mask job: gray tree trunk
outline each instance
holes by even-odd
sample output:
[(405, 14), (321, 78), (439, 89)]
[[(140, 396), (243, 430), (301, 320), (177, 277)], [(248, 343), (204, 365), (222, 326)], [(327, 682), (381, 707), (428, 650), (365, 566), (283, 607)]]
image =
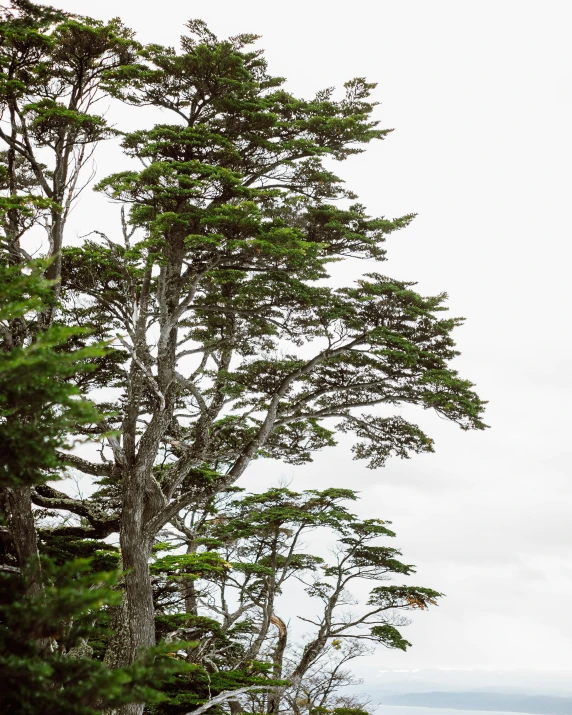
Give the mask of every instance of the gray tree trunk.
[[(154, 537), (146, 532), (144, 516), (145, 494), (144, 486), (146, 474), (142, 468), (126, 470), (124, 482), (122, 518), (120, 536), (122, 563), (125, 574), (123, 579), (124, 589), (122, 604), (117, 610), (114, 625), (114, 634), (104, 660), (109, 666), (116, 667), (133, 664), (138, 660), (143, 650), (155, 645), (155, 631), (152, 583), (149, 568), (149, 561)], [(143, 715), (144, 704), (133, 703), (122, 707), (117, 711), (122, 715)]]
[(31, 499), (31, 486), (19, 486), (8, 489), (8, 497), (10, 513), (10, 529), (19, 564), (26, 581), (28, 591), (32, 596), (41, 592), (40, 567), (38, 546)]

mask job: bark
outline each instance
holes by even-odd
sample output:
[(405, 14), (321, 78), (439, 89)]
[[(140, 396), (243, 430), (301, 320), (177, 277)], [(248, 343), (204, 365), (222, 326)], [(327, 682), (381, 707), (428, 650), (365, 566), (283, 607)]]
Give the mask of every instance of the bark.
[(10, 513), (10, 529), (19, 565), (26, 581), (27, 590), (32, 596), (41, 593), (41, 577), (37, 537), (33, 514), (31, 496), (31, 486), (18, 486), (9, 489), (8, 494)]
[[(198, 614), (198, 606), (197, 595), (194, 580), (181, 583), (181, 587), (185, 604), (185, 612), (196, 617)], [(197, 548), (196, 544), (190, 541), (187, 545), (187, 554), (191, 554), (196, 552)]]
[(63, 244), (63, 235), (64, 223), (60, 211), (54, 210), (52, 213), (52, 221), (49, 232), (50, 248), (50, 256), (52, 260), (46, 271), (46, 277), (50, 280), (58, 281), (55, 287), (56, 294), (59, 295), (59, 281), (61, 274), (61, 252)]
[(237, 700), (228, 700), (228, 704), (230, 708), (231, 715), (239, 715), (243, 712), (243, 708), (241, 703)]
[[(125, 591), (123, 591), (123, 596), (120, 605), (114, 607), (114, 609), (111, 627), (113, 634), (105, 654), (104, 661), (105, 665), (110, 668), (114, 668), (119, 667), (128, 661), (129, 657), (129, 651), (128, 646), (130, 641), (129, 630), (128, 603)], [(124, 588), (123, 581), (120, 588)]]
[[(278, 630), (278, 640), (272, 656), (273, 660), (273, 677), (281, 680), (283, 668), (283, 659), (287, 643), (287, 629), (285, 623), (277, 616), (274, 613), (271, 618), (272, 624), (276, 626)], [(267, 713), (275, 715), (279, 712), (283, 689), (277, 689), (270, 692), (268, 699)]]
[[(153, 542), (153, 535), (149, 535), (145, 529), (145, 521), (144, 517), (146, 472), (142, 467), (125, 470), (120, 540), (123, 569), (125, 573), (123, 580), (124, 593), (121, 605), (115, 613), (114, 622), (114, 632), (105, 657), (106, 664), (111, 667), (117, 667), (134, 664), (141, 656), (143, 650), (155, 646), (155, 631), (152, 583), (148, 564)], [(143, 703), (133, 703), (122, 707), (116, 712), (120, 715), (142, 715), (144, 707)]]
[(151, 551), (151, 544), (144, 535), (133, 530), (127, 525), (122, 531), (121, 542), (124, 565), (126, 570), (125, 579), (125, 591), (127, 602), (126, 612), (129, 620), (129, 647), (128, 664), (134, 663), (138, 658), (142, 649), (155, 646), (154, 608), (152, 594), (152, 586), (148, 563)]

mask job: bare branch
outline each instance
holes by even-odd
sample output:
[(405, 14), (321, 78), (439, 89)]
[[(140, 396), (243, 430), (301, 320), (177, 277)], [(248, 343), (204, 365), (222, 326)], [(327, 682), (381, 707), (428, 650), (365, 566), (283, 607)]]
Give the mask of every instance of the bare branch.
[(232, 691), (224, 691), (198, 708), (185, 714), (186, 715), (201, 715), (212, 707), (218, 704), (223, 703), (233, 698), (246, 693), (258, 691), (271, 691), (279, 689), (278, 686), (267, 685), (258, 685), (240, 688)]
[(130, 353), (133, 360), (145, 376), (159, 400), (159, 411), (162, 412), (165, 410), (166, 403), (164, 394), (161, 391), (153, 375), (146, 365), (137, 356), (135, 348), (128, 343), (119, 335), (116, 336), (121, 343)]
[(56, 452), (62, 463), (72, 466), (85, 474), (96, 476), (110, 476), (113, 471), (113, 466), (110, 464), (100, 463), (98, 464), (90, 462), (75, 455), (63, 452), (57, 450)]
[(187, 388), (196, 399), (201, 411), (207, 411), (208, 407), (201, 393), (196, 386), (192, 381), (186, 378), (180, 373), (176, 372), (175, 374), (178, 380), (183, 386)]

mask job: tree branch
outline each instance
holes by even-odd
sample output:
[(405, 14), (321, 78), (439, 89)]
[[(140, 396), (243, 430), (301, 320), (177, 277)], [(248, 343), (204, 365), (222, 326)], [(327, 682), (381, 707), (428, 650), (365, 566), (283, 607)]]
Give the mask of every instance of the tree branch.
[(62, 462), (67, 465), (72, 466), (85, 474), (96, 476), (111, 476), (114, 467), (110, 464), (103, 464), (105, 463), (96, 464), (83, 459), (75, 455), (62, 452), (57, 449), (57, 455)]
[(279, 686), (263, 685), (251, 686), (245, 687), (230, 691), (224, 691), (198, 708), (187, 713), (184, 715), (200, 715), (215, 705), (226, 702), (230, 699), (245, 693), (263, 690), (271, 691), (278, 689)]

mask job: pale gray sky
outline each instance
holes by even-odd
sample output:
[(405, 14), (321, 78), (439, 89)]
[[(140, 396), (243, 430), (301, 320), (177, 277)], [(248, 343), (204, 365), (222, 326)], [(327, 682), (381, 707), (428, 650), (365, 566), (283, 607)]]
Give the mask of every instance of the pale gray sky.
[[(420, 214), (412, 226), (389, 240), (389, 260), (380, 270), (394, 277), (418, 281), (421, 292), (449, 292), (451, 313), (468, 318), (456, 336), (463, 354), (457, 366), (490, 402), (486, 419), (492, 428), (485, 433), (467, 434), (425, 413), (417, 417), (436, 439), (437, 452), (371, 472), (352, 460), (345, 445), (321, 455), (306, 468), (276, 467), (271, 479), (292, 478), (294, 487), (350, 486), (362, 490), (361, 514), (391, 519), (408, 562), (418, 564), (418, 581), (448, 594), (439, 610), (417, 615), (406, 635), (415, 645), (407, 654), (383, 651), (359, 669), (373, 682), (379, 671), (438, 668), (572, 672), (572, 484), (570, 478), (571, 377), (570, 294), (571, 237), (569, 212), (572, 154), (572, 64), (570, 56), (571, 3), (564, 0), (378, 0), (374, 2), (231, 0), (138, 2), (134, 0), (52, 0), (62, 8), (106, 18), (119, 14), (141, 40), (175, 44), (186, 19), (202, 17), (220, 37), (245, 32), (261, 33), (272, 73), (287, 77), (290, 90), (306, 95), (359, 75), (377, 82), (378, 116), (383, 127), (396, 128), (388, 138), (338, 169), (374, 215)], [(258, 465), (247, 481), (258, 488), (269, 472), (268, 465)], [(94, 217), (84, 210), (73, 219), (79, 231), (90, 229)], [(114, 170), (100, 159), (102, 172)]]

